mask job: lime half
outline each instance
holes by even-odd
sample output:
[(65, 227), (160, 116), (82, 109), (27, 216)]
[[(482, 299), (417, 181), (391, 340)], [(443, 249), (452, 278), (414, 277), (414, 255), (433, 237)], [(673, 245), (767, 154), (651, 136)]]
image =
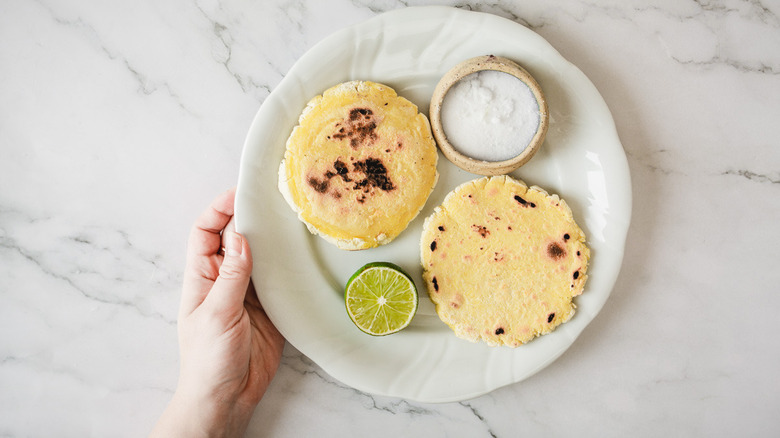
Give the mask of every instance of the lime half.
[(364, 332), (374, 336), (382, 336), (397, 332), (408, 326), (415, 314), (418, 304), (418, 294), (413, 280), (399, 266), (386, 262), (376, 262), (367, 264), (354, 273), (347, 283), (345, 289), (345, 299), (347, 312), (357, 327)]

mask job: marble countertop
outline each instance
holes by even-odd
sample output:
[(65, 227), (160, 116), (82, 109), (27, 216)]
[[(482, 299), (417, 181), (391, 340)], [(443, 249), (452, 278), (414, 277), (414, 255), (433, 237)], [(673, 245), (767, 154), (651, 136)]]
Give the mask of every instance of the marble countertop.
[[(243, 140), (258, 108), (300, 56), (330, 33), (392, 9), (423, 4), (415, 1), (179, 1), (99, 2), (20, 0), (0, 4), (0, 436), (145, 436), (176, 388), (178, 360), (176, 320), (186, 238), (192, 221), (218, 193), (236, 184)], [(247, 436), (431, 436), (435, 437), (582, 436), (771, 436), (780, 434), (780, 379), (780, 340), (776, 315), (780, 302), (780, 64), (780, 4), (770, 1), (498, 1), (483, 5), (476, 1), (435, 3), (490, 13), (514, 20), (537, 32), (592, 80), (613, 113), (632, 174), (633, 214), (622, 271), (606, 305), (573, 346), (551, 365), (526, 380), (460, 403), (428, 404), (364, 393), (341, 384), (288, 344), (280, 370), (252, 420)]]

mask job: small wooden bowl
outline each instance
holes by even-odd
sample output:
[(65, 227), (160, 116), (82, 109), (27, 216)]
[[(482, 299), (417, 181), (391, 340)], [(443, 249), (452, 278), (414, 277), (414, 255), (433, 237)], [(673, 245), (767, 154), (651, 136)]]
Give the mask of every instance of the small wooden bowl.
[[(527, 71), (511, 60), (493, 55), (488, 55), (469, 59), (457, 65), (445, 74), (436, 86), (431, 100), (429, 112), (432, 131), (440, 149), (447, 159), (459, 167), (469, 172), (487, 176), (506, 174), (515, 170), (530, 160), (542, 144), (548, 129), (549, 119), (547, 103), (540, 87), (536, 81)], [(449, 142), (442, 126), (441, 115), (441, 107), (446, 94), (453, 85), (466, 76), (483, 70), (492, 70), (507, 73), (519, 79), (529, 86), (538, 103), (540, 115), (539, 125), (534, 137), (520, 154), (510, 159), (502, 161), (485, 161), (472, 158), (461, 153)]]

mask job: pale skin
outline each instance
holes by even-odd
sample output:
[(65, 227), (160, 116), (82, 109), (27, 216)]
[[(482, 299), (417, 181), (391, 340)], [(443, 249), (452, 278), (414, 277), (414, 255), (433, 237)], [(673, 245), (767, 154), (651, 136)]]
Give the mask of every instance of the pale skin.
[[(256, 406), (263, 396), (278, 367), (285, 340), (273, 325), (260, 304), (250, 280), (252, 268), (252, 255), (246, 239), (228, 226), (233, 216), (235, 189), (220, 194), (196, 221), (190, 233), (178, 322), (178, 330), (181, 362), (177, 390), (149, 437), (239, 437), (243, 436)], [(224, 245), (224, 255), (219, 251)]]

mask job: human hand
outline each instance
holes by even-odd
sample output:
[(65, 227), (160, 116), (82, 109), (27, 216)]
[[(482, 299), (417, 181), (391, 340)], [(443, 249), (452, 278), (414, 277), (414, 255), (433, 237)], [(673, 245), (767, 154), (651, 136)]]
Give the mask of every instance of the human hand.
[[(221, 194), (195, 223), (190, 234), (178, 323), (181, 362), (178, 387), (171, 402), (153, 431), (152, 436), (242, 436), (257, 404), (265, 392), (279, 365), (284, 339), (270, 321), (261, 306), (250, 281), (252, 259), (247, 240), (227, 227), (232, 218), (235, 193), (234, 189)], [(219, 252), (224, 243), (225, 255)]]

